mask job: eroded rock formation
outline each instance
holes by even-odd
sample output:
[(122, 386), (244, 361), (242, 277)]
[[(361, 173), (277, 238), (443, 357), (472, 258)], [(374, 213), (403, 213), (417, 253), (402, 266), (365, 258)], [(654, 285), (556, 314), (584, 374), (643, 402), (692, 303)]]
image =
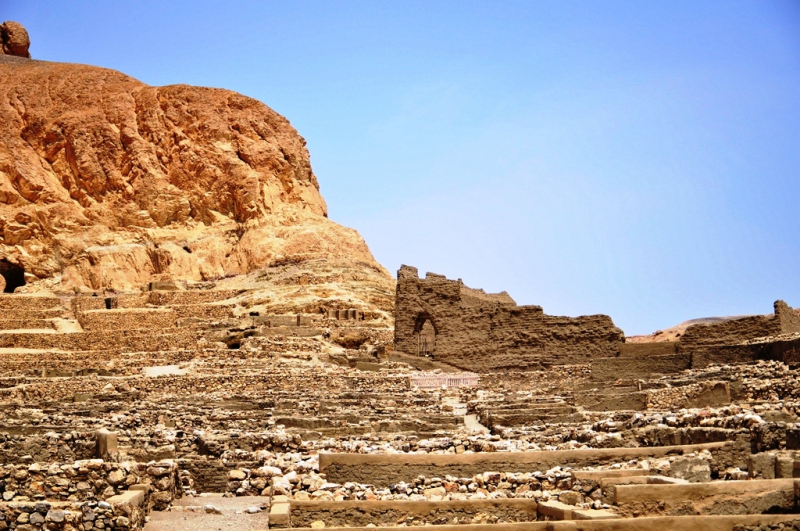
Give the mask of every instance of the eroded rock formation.
[(27, 32), (21, 24), (13, 21), (7, 21), (0, 25), (0, 55), (4, 54), (26, 58), (30, 58), (29, 48), (30, 46), (30, 40)]
[[(116, 71), (90, 66), (23, 60), (6, 56), (0, 60), (0, 257), (5, 267), (22, 268), (27, 283), (48, 280), (39, 286), (61, 289), (131, 289), (161, 278), (201, 281), (245, 273), (271, 265), (323, 258), (344, 259), (379, 271), (391, 282), (390, 276), (376, 263), (359, 233), (327, 220), (327, 208), (310, 164), (306, 143), (287, 120), (258, 101), (227, 90), (186, 86), (151, 87)], [(4, 35), (19, 35), (15, 25), (7, 23)]]

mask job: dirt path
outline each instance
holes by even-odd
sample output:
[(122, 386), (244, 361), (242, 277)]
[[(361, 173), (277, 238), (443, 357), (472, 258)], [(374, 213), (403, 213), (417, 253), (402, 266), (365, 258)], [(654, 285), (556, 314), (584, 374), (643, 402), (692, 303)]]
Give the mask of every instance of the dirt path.
[[(263, 505), (268, 505), (269, 497), (252, 497), (224, 498), (220, 496), (207, 496), (209, 497), (185, 498), (176, 500), (171, 511), (151, 511), (149, 522), (144, 527), (144, 531), (247, 531), (264, 530), (268, 528), (268, 511), (264, 510), (251, 515), (246, 512), (249, 507), (259, 507)], [(222, 514), (208, 514), (201, 508), (208, 503), (220, 510)], [(200, 507), (199, 511), (187, 510), (187, 507)]]
[(464, 423), (466, 427), (474, 431), (482, 431), (488, 433), (489, 429), (478, 421), (476, 415), (470, 414), (472, 415), (465, 415), (464, 419)]

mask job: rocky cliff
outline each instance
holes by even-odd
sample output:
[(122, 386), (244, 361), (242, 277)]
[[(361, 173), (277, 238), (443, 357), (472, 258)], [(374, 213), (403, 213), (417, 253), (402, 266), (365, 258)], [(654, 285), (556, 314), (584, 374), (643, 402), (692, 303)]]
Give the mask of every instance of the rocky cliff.
[(393, 280), (374, 259), (359, 233), (328, 220), (326, 206), (310, 164), (306, 142), (284, 118), (260, 102), (231, 91), (182, 85), (153, 88), (119, 72), (91, 66), (45, 62), (0, 54), (0, 270), (12, 290), (24, 279), (24, 289), (136, 289), (152, 280), (175, 279), (205, 281), (249, 273), (261, 268), (328, 259), (376, 274), (391, 292)]

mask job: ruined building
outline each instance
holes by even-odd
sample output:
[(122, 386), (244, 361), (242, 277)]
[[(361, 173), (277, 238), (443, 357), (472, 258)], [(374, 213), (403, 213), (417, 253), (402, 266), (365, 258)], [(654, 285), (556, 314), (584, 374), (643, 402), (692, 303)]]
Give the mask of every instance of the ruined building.
[(406, 353), (429, 357), (467, 370), (482, 371), (506, 368), (532, 368), (556, 364), (586, 363), (593, 358), (616, 356), (625, 336), (607, 315), (582, 316), (575, 318), (546, 315), (540, 306), (518, 306), (507, 293), (491, 294), (466, 287), (461, 280), (449, 280), (441, 275), (429, 273), (421, 280), (415, 267), (401, 266), (397, 276), (395, 315), (395, 349)]

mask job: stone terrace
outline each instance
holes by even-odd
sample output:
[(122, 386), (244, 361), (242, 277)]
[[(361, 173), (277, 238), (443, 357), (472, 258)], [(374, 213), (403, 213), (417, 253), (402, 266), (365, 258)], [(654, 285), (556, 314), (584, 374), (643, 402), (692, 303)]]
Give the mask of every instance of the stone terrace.
[(218, 508), (205, 502), (209, 494), (260, 499), (243, 514), (255, 527), (402, 527), (427, 524), (443, 530), (457, 523), (460, 529), (731, 529), (796, 520), (800, 440), (800, 386), (793, 368), (779, 360), (618, 374), (612, 381), (598, 365), (561, 365), (535, 370), (464, 374), (438, 361), (392, 352), (392, 330), (381, 315), (360, 310), (323, 308), (315, 312), (270, 314), (247, 306), (241, 291), (216, 289), (165, 290), (169, 284), (134, 293), (48, 296), (4, 295), (0, 299), (5, 319), (0, 322), (0, 527), (16, 529), (141, 529), (151, 510), (213, 515)]

